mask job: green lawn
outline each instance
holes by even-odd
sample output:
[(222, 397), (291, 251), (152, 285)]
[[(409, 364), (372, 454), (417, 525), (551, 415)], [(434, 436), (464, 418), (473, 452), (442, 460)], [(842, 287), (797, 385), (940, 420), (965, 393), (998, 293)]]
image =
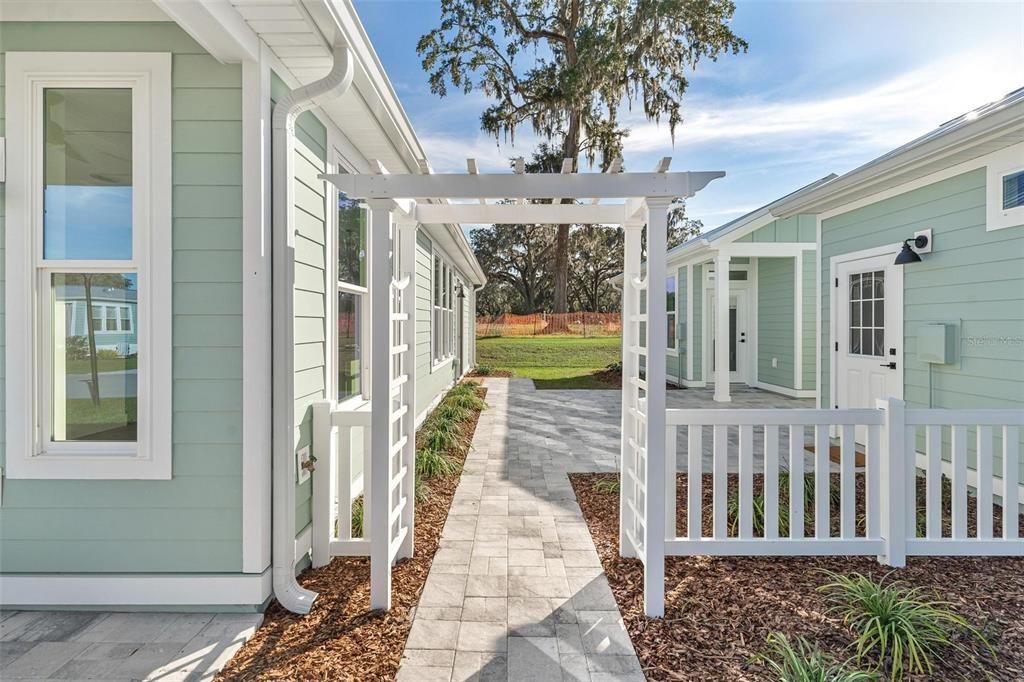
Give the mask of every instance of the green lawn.
[(477, 363), (496, 369), (510, 370), (517, 376), (533, 379), (537, 389), (608, 389), (613, 387), (594, 378), (594, 373), (604, 369), (608, 364), (618, 361), (621, 356), (621, 339), (614, 337), (586, 338), (565, 336), (516, 337), (482, 338), (477, 340)]

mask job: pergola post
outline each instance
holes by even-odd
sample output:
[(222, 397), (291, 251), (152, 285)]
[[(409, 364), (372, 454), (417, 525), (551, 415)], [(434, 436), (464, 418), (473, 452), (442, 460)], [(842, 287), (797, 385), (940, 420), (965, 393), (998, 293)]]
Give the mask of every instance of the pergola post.
[(390, 350), (394, 344), (393, 334), (391, 285), (393, 277), (391, 259), (394, 202), (389, 199), (367, 201), (370, 208), (369, 234), (370, 282), (370, 326), (372, 343), (371, 366), (371, 387), (370, 470), (368, 476), (364, 471), (364, 480), (369, 482), (364, 488), (364, 504), (369, 513), (368, 529), (370, 545), (371, 578), (370, 609), (389, 609), (391, 601), (391, 574), (390, 557), (391, 525), (389, 521), (391, 514), (389, 487), (391, 478), (391, 357)]
[(408, 529), (395, 558), (412, 558), (414, 550), (415, 495), (416, 408), (416, 271), (416, 257), (418, 224), (415, 220), (403, 219), (398, 222), (397, 234), (398, 244), (399, 279), (408, 278), (409, 283), (402, 291), (402, 313), (396, 323), (401, 329), (401, 344), (409, 346), (402, 355), (401, 370), (404, 380), (400, 389), (403, 393), (403, 403), (409, 407), (402, 419), (402, 432), (406, 439), (401, 458), (405, 473), (401, 486), (407, 501), (401, 514), (403, 527)]
[(646, 202), (647, 216), (647, 270), (646, 409), (644, 443), (646, 449), (644, 531), (644, 592), (645, 612), (648, 617), (661, 618), (664, 614), (664, 566), (666, 531), (666, 487), (661, 479), (666, 469), (666, 390), (667, 318), (666, 314), (667, 234), (668, 211), (671, 201), (665, 198), (648, 198)]
[(727, 252), (720, 250), (716, 253), (715, 282), (715, 315), (714, 378), (715, 384), (713, 400), (717, 402), (730, 402), (730, 373), (729, 352), (730, 342), (729, 335), (730, 331), (729, 316), (729, 277), (730, 257)]
[(636, 551), (626, 529), (633, 528), (635, 522), (629, 500), (635, 501), (633, 494), (635, 488), (631, 474), (636, 472), (636, 454), (629, 442), (630, 437), (635, 439), (633, 413), (638, 407), (639, 388), (630, 380), (638, 375), (639, 366), (638, 355), (632, 350), (640, 346), (638, 317), (640, 313), (639, 294), (635, 281), (641, 276), (641, 245), (643, 221), (629, 221), (624, 224), (625, 238), (622, 297), (622, 401), (620, 459), (620, 513), (619, 546), (620, 555), (629, 558), (636, 557)]

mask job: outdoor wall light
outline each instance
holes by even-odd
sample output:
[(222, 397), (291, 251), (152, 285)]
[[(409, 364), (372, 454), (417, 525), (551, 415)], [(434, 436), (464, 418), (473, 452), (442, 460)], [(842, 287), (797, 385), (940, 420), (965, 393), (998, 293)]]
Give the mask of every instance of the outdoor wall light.
[(466, 294), (463, 285), (459, 284), (456, 288), (456, 293), (457, 297), (461, 300), (466, 298)]
[(895, 265), (904, 265), (910, 263), (922, 262), (921, 256), (910, 246), (913, 241), (913, 247), (920, 249), (925, 248), (928, 244), (929, 240), (927, 236), (923, 235), (917, 235), (917, 236), (904, 240), (901, 251), (897, 256), (895, 260)]

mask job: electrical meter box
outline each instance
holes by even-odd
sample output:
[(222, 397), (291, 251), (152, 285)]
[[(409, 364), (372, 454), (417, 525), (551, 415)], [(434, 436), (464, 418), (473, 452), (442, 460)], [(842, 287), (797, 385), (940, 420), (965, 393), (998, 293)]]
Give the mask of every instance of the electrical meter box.
[(957, 326), (949, 323), (927, 323), (920, 326), (917, 337), (917, 356), (920, 361), (933, 364), (953, 364), (955, 360), (957, 335), (956, 334)]

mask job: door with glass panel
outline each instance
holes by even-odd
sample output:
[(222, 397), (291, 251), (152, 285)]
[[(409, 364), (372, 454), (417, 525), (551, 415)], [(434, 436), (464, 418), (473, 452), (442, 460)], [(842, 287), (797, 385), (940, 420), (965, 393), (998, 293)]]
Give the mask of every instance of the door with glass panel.
[[(837, 263), (834, 274), (833, 290), (836, 296), (836, 336), (833, 340), (833, 355), (836, 361), (834, 405), (839, 408), (873, 408), (879, 398), (902, 397), (902, 282), (899, 266), (894, 265), (892, 253), (881, 256), (848, 260)], [(865, 433), (857, 433), (857, 440), (863, 444)]]

